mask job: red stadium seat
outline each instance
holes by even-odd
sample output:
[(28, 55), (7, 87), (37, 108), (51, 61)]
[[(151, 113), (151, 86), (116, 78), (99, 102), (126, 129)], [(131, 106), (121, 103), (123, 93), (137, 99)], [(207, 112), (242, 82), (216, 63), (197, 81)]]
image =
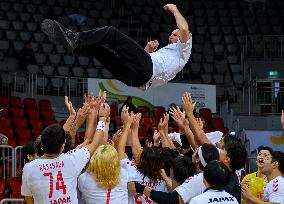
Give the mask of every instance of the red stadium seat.
[(15, 139), (9, 138), (8, 141), (8, 145), (13, 146), (11, 147), (16, 147), (16, 140)]
[(9, 115), (10, 111), (9, 111), (8, 107), (0, 107), (0, 109), (3, 109), (1, 113), (2, 116), (7, 117), (11, 117), (9, 116), (10, 114)]
[(40, 115), (37, 109), (26, 109), (25, 112), (28, 117), (28, 118), (32, 119), (36, 119), (34, 118), (38, 119)]
[(212, 117), (212, 113), (210, 109), (206, 108), (201, 108), (199, 112), (200, 116), (205, 122), (205, 127), (207, 127)]
[[(13, 194), (9, 197), (12, 198), (25, 198), (21, 195), (20, 191), (19, 193), (11, 193)], [(18, 202), (21, 203), (23, 202)]]
[(44, 120), (43, 122), (45, 127), (53, 124), (57, 124), (58, 123), (57, 120), (53, 119), (49, 119), (51, 120)]
[(121, 116), (115, 116), (115, 120), (116, 126), (122, 126), (123, 124), (121, 120)]
[(0, 133), (1, 133), (8, 137), (9, 138), (8, 142), (10, 139), (10, 138), (14, 138), (14, 136), (13, 129), (9, 127), (0, 127)]
[(22, 108), (18, 107), (16, 108), (12, 108), (12, 113), (14, 118), (19, 117), (24, 117), (24, 110)]
[(25, 98), (23, 102), (24, 102), (24, 105), (25, 109), (37, 109), (37, 104), (35, 99), (33, 98)]
[(18, 128), (17, 127), (16, 132), (18, 136), (19, 140), (30, 140), (31, 136), (31, 133), (29, 129), (27, 128)]
[(155, 113), (155, 118), (158, 118), (159, 119), (163, 117), (163, 115), (166, 111), (164, 107), (160, 106), (155, 106), (153, 109), (154, 115)]
[(41, 110), (46, 109), (44, 110), (51, 109), (52, 109), (50, 101), (47, 99), (43, 99), (39, 100), (39, 107)]
[(216, 118), (212, 118), (211, 121), (212, 127), (216, 129), (219, 129), (224, 127), (224, 123), (222, 118), (218, 117)]
[(147, 137), (147, 128), (143, 126), (140, 126), (138, 130), (138, 136), (139, 138), (143, 138)]
[(13, 119), (15, 127), (18, 128), (26, 128), (27, 126), (27, 122), (25, 118), (21, 117), (18, 117)]
[(110, 118), (114, 118), (117, 114), (117, 105), (115, 104), (111, 104), (110, 107)]
[(225, 127), (217, 129), (224, 134), (228, 134), (229, 133), (229, 129)]
[(42, 129), (32, 129), (32, 135), (35, 137), (37, 137), (41, 135), (42, 133)]
[(7, 107), (8, 106), (8, 102), (6, 97), (2, 96), (0, 96), (0, 107)]
[(29, 122), (33, 130), (34, 129), (42, 129), (43, 128), (43, 124), (42, 121), (41, 121), (37, 119), (31, 119)]
[(26, 144), (30, 143), (30, 139), (19, 139), (17, 142), (18, 145), (23, 146), (28, 145)]
[(10, 118), (3, 117), (1, 118), (0, 116), (0, 127), (10, 127), (11, 126), (11, 122)]
[(13, 108), (18, 107), (22, 107), (22, 101), (20, 97), (14, 96), (10, 96), (9, 100), (11, 105)]
[(142, 115), (146, 112), (150, 112), (150, 108), (146, 106), (138, 106), (137, 108), (137, 112), (141, 113)]
[[(0, 179), (0, 200), (1, 200), (7, 197), (7, 195), (5, 193), (5, 180), (1, 178)], [(3, 174), (0, 175), (1, 177), (2, 175)], [(1, 172), (2, 174), (2, 171)]]
[(21, 191), (21, 182), (19, 177), (10, 177), (12, 178), (8, 178), (7, 181), (7, 185), (9, 185), (14, 195), (15, 192), (16, 193), (20, 193)]
[(54, 113), (53, 110), (49, 109), (47, 110), (42, 110), (41, 113), (42, 118), (44, 118), (44, 120), (51, 120), (55, 119)]
[(213, 128), (205, 127), (204, 126), (203, 131), (206, 133), (214, 132), (215, 130)]
[(155, 125), (154, 121), (152, 117), (145, 117), (141, 119), (141, 123), (143, 126), (150, 127), (155, 126)]

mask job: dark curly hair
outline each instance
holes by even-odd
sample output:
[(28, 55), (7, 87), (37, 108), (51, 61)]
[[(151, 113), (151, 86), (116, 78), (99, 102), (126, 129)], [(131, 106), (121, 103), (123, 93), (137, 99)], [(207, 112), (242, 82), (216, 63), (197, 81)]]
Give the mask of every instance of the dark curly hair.
[(159, 148), (157, 147), (148, 147), (144, 148), (140, 156), (140, 160), (138, 165), (137, 166), (138, 171), (149, 178), (150, 180), (155, 182), (158, 180), (162, 180), (162, 178), (160, 172), (160, 171), (163, 167), (163, 160), (161, 152)]
[(233, 171), (243, 168), (247, 159), (247, 152), (244, 145), (242, 144), (241, 139), (231, 135), (226, 135), (224, 138), (224, 147), (227, 152), (227, 155), (230, 159), (230, 167), (232, 168), (232, 172)]
[(276, 162), (278, 162), (279, 170), (281, 173), (282, 175), (284, 172), (284, 153), (280, 151), (273, 151), (272, 154), (272, 162), (278, 161)]

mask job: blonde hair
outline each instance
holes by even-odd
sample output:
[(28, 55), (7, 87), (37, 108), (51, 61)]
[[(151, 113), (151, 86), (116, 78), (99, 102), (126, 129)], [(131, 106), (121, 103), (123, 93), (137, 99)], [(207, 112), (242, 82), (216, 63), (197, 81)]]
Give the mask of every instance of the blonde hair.
[(90, 161), (87, 171), (93, 175), (95, 180), (100, 188), (104, 188), (106, 189), (115, 187), (119, 182), (120, 178), (120, 174), (121, 168), (120, 162), (117, 151), (116, 150), (113, 146), (109, 145), (102, 145), (97, 148), (97, 149), (91, 158)]

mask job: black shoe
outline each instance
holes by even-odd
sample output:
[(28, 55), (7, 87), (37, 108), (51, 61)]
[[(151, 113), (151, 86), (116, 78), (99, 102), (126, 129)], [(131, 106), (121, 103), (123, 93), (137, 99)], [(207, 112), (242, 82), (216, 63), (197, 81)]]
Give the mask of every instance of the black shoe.
[(79, 41), (79, 37), (77, 33), (72, 31), (73, 30), (68, 29), (56, 21), (53, 21), (49, 19), (45, 19), (42, 24), (42, 28), (43, 32), (47, 34), (49, 37), (51, 41), (61, 44), (67, 51), (73, 52), (76, 48), (78, 45)]

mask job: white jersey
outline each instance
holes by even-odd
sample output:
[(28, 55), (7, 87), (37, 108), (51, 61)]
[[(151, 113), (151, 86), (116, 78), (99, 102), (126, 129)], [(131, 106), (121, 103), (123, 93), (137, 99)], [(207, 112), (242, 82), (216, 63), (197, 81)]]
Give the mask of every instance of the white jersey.
[(179, 186), (175, 189), (181, 197), (184, 203), (189, 203), (190, 200), (195, 197), (203, 193), (206, 188), (206, 187), (203, 182), (203, 172), (202, 172), (198, 174), (191, 177), (190, 177), (184, 181), (182, 185)]
[[(136, 168), (135, 164), (132, 162), (127, 158), (121, 160), (122, 167), (128, 172), (130, 182), (131, 181), (136, 181), (143, 185), (155, 190), (158, 191), (168, 192), (168, 190), (165, 181), (161, 180), (154, 182), (150, 181), (150, 179), (139, 172)], [(130, 193), (129, 194), (129, 203), (132, 204), (153, 204), (154, 202), (148, 197), (142, 194), (138, 194), (134, 195)]]
[(284, 204), (284, 178), (280, 176), (279, 176), (275, 178), (268, 183), (264, 191), (263, 200), (263, 201), (268, 202), (273, 202), (277, 203)]
[(200, 195), (196, 196), (197, 197), (192, 198), (189, 204), (206, 204), (210, 203), (227, 204), (238, 204), (238, 203), (237, 199), (230, 194), (225, 191), (218, 191), (210, 189)]
[(46, 159), (42, 158), (33, 160), (29, 163), (26, 163), (23, 170), (21, 192), (23, 196), (32, 196), (35, 204), (47, 204), (70, 203), (74, 204), (78, 203), (77, 194), (77, 181), (78, 177), (89, 160), (90, 154), (87, 148), (78, 149), (72, 150), (65, 154), (62, 154), (55, 158), (51, 159)]
[(110, 189), (105, 189), (98, 187), (97, 183), (95, 180), (94, 176), (88, 172), (86, 172), (80, 175), (78, 181), (78, 188), (81, 193), (81, 199), (84, 203), (89, 204), (98, 203), (117, 204), (115, 203), (127, 204), (128, 202), (128, 193), (127, 184), (129, 180), (128, 175), (128, 174), (125, 169), (121, 168), (120, 176), (120, 180), (119, 182), (114, 188)]

